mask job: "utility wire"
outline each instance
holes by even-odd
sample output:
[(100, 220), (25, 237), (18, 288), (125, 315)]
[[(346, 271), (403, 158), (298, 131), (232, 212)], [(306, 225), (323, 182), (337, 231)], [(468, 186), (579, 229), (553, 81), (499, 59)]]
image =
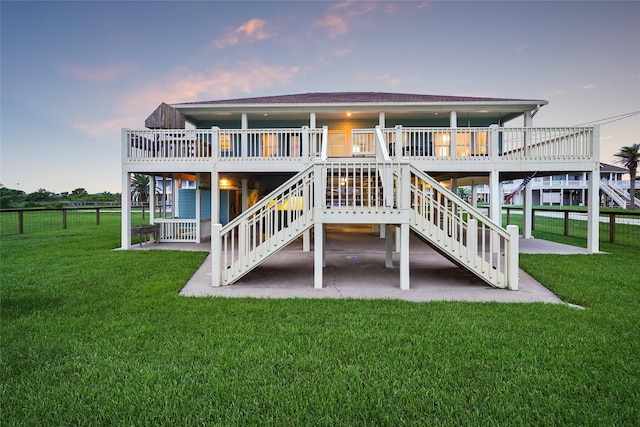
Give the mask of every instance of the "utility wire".
[(610, 123), (624, 119), (640, 114), (640, 111), (633, 111), (635, 112), (631, 112), (615, 116), (605, 118), (584, 123), (576, 125), (577, 126), (583, 126), (597, 123), (603, 125), (601, 124), (606, 124)]

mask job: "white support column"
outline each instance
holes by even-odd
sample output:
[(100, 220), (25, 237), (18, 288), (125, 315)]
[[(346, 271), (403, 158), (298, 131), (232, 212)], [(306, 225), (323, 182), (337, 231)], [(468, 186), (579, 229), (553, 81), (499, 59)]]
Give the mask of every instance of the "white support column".
[(502, 194), (500, 186), (499, 175), (499, 170), (492, 170), (489, 175), (489, 190), (490, 194), (489, 207), (489, 216), (496, 224), (501, 225), (502, 223), (501, 213), (502, 203)]
[(381, 129), (384, 129), (386, 126), (386, 117), (385, 112), (381, 112), (383, 111), (379, 112), (379, 125)]
[[(246, 158), (248, 157), (248, 136), (246, 132), (241, 133), (241, 152), (243, 157)], [(247, 130), (248, 128), (248, 118), (247, 113), (242, 113), (241, 120), (241, 129), (243, 130)], [(234, 146), (229, 148), (234, 149)], [(232, 143), (231, 140), (230, 143)]]
[[(155, 183), (155, 176), (149, 176), (149, 216), (149, 220), (150, 224), (154, 224), (155, 220), (155, 208), (156, 204)], [(164, 182), (163, 181), (163, 195), (166, 191)], [(164, 197), (161, 199), (164, 200)]]
[(532, 238), (532, 232), (533, 210), (533, 201), (532, 186), (533, 184), (532, 179), (525, 187), (523, 191), (523, 208), (522, 212), (523, 216), (523, 225), (522, 234), (523, 238), (529, 239)]
[(314, 289), (321, 289), (323, 286), (323, 278), (324, 256), (324, 223), (316, 222), (314, 226)]
[(212, 265), (212, 286), (217, 287), (221, 286), (221, 276), (222, 272), (221, 259), (221, 240), (220, 236), (222, 225), (217, 223), (211, 223), (211, 254), (210, 254)]
[(510, 237), (509, 248), (506, 257), (507, 269), (508, 267), (507, 276), (507, 288), (510, 290), (518, 290), (519, 259), (519, 248), (518, 227), (514, 225), (507, 225), (507, 231)]
[(477, 208), (477, 204), (478, 192), (479, 185), (477, 184), (472, 184), (472, 195), (471, 193), (472, 201), (472, 206), (475, 208)]
[(599, 210), (600, 206), (599, 189), (600, 173), (598, 169), (588, 172), (588, 190), (587, 213), (588, 220), (587, 227), (587, 248), (590, 253), (599, 253)]
[(309, 121), (309, 128), (311, 129), (315, 129), (316, 127), (316, 114), (315, 112), (311, 112), (310, 114)]
[(392, 225), (386, 224), (385, 223), (384, 228), (386, 228), (385, 239), (385, 268), (393, 268), (393, 238)]
[(410, 279), (409, 262), (410, 258), (409, 235), (409, 223), (404, 223), (400, 225), (401, 242), (400, 253), (400, 289), (405, 290), (410, 290)]
[(202, 210), (201, 207), (201, 174), (196, 172), (196, 179), (195, 202), (195, 208), (196, 230), (196, 243), (200, 243), (201, 237)]
[(395, 159), (399, 161), (402, 159), (403, 143), (402, 137), (403, 137), (402, 125), (396, 125), (395, 130), (395, 143), (393, 148), (394, 150), (394, 155)]
[(457, 115), (456, 111), (450, 111), (450, 128), (452, 129), (450, 135), (450, 154), (449, 152), (450, 157), (456, 157), (457, 153), (456, 133), (455, 129), (457, 128)]
[[(588, 173), (588, 194), (587, 209), (588, 223), (587, 248), (591, 253), (595, 253), (599, 252), (599, 219), (600, 199), (599, 195), (600, 185), (600, 175), (599, 162), (595, 162), (593, 170)], [(592, 143), (593, 151), (592, 155), (594, 159), (598, 160), (600, 151), (599, 143), (600, 127), (596, 125), (592, 134)]]
[(241, 181), (241, 212), (244, 213), (248, 208), (248, 179), (244, 177)]
[(123, 169), (122, 176), (121, 208), (121, 249), (131, 249), (131, 174)]
[(220, 201), (219, 178), (219, 174), (215, 169), (211, 173), (211, 203), (212, 207), (211, 212), (211, 223), (216, 224), (220, 223)]
[(458, 183), (458, 179), (456, 178), (451, 178), (451, 192), (457, 195)]
[(172, 201), (171, 199), (172, 207), (172, 218), (177, 218), (180, 216), (179, 207), (180, 191), (182, 180), (180, 179), (175, 179), (175, 174), (172, 177)]

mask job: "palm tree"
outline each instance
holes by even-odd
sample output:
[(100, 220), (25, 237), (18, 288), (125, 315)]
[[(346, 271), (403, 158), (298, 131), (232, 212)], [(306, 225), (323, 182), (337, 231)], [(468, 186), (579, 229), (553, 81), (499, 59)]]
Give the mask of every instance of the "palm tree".
[(638, 166), (640, 162), (640, 144), (634, 144), (630, 146), (623, 146), (614, 156), (619, 158), (619, 162), (628, 168), (630, 176), (630, 208), (635, 210), (635, 184)]
[(144, 204), (148, 201), (149, 195), (149, 176), (141, 174), (136, 174), (132, 177), (131, 186), (131, 194), (133, 197), (133, 199)]

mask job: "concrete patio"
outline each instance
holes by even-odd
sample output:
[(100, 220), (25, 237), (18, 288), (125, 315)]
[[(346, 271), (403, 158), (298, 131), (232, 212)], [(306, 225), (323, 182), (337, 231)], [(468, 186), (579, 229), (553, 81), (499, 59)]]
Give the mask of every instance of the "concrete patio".
[[(397, 268), (385, 268), (384, 240), (371, 230), (371, 226), (350, 225), (346, 226), (328, 226), (326, 240), (326, 266), (324, 270), (324, 288), (318, 289), (313, 288), (313, 252), (302, 252), (302, 240), (297, 240), (267, 260), (233, 285), (215, 288), (211, 286), (211, 254), (183, 288), (179, 295), (192, 296), (278, 298), (333, 298), (396, 299), (420, 302), (425, 301), (445, 300), (450, 301), (564, 303), (558, 297), (522, 270), (519, 274), (519, 291), (514, 291), (492, 288), (474, 275), (455, 265), (418, 239), (412, 236), (410, 246), (411, 290), (399, 290), (399, 273)], [(520, 239), (520, 253), (588, 254), (587, 249), (536, 239)], [(169, 243), (136, 245), (135, 249), (152, 249), (210, 251), (210, 241), (199, 244), (173, 244)], [(398, 256), (394, 253), (394, 266), (397, 266)]]

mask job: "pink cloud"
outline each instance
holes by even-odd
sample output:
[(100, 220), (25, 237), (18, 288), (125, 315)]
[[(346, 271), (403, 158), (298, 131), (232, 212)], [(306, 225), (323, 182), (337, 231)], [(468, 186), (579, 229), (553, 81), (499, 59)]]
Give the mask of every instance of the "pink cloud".
[(172, 74), (155, 81), (149, 82), (138, 89), (125, 93), (114, 108), (114, 117), (100, 122), (86, 123), (73, 123), (73, 128), (85, 135), (94, 138), (110, 135), (117, 135), (123, 127), (144, 127), (144, 121), (161, 102), (174, 103), (228, 98), (233, 97), (240, 93), (249, 94), (261, 88), (288, 84), (300, 71), (299, 67), (272, 66), (264, 64), (258, 61), (250, 61), (237, 64), (234, 68), (215, 68), (206, 72), (193, 72), (185, 68), (176, 69)]
[(211, 48), (218, 49), (236, 45), (242, 42), (249, 42), (265, 40), (276, 35), (276, 33), (267, 29), (266, 26), (266, 21), (258, 18), (253, 18), (235, 29), (229, 32), (222, 38), (211, 43)]
[(330, 38), (336, 37), (346, 33), (348, 29), (347, 25), (345, 21), (342, 17), (335, 15), (328, 15), (323, 18), (315, 22), (315, 26), (321, 28), (327, 28)]

